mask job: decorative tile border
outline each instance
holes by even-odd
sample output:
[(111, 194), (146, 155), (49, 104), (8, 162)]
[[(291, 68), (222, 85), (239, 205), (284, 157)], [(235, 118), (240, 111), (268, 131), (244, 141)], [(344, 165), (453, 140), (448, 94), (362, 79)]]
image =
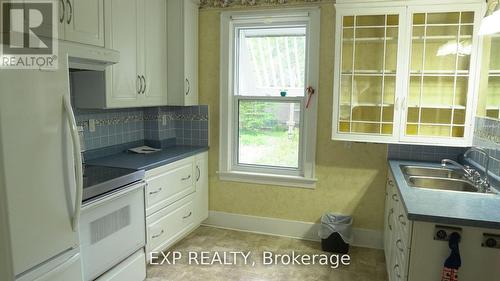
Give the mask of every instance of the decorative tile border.
[[(150, 113), (135, 115), (128, 115), (112, 117), (101, 117), (93, 118), (96, 126), (106, 126), (120, 124), (125, 124), (131, 122), (156, 121), (162, 120), (165, 115), (167, 121), (183, 120), (198, 121), (208, 121), (208, 113), (186, 113), (168, 112), (160, 111), (156, 113)], [(88, 128), (88, 120), (81, 120), (76, 122), (78, 126), (83, 126), (84, 128)], [(95, 114), (96, 117), (102, 114)]]
[(278, 6), (294, 4), (301, 4), (313, 2), (336, 2), (332, 0), (271, 0), (200, 0), (200, 8), (219, 8), (238, 7), (261, 6)]

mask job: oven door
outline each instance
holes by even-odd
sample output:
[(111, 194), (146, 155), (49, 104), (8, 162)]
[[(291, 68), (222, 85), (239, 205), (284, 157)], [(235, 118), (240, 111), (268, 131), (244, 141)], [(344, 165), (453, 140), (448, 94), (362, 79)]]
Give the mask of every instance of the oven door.
[(104, 196), (97, 198), (83, 205), (80, 226), (80, 233), (83, 270), (84, 280), (92, 280), (104, 273), (145, 245), (145, 222), (144, 189), (145, 183), (141, 182)]

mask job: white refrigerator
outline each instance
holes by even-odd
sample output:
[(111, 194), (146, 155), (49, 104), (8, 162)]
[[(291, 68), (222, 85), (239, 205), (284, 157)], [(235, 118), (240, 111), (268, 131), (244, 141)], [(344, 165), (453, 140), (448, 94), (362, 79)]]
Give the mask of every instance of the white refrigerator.
[(81, 204), (81, 164), (78, 137), (74, 117), (69, 100), (69, 88), (68, 61), (66, 53), (60, 52), (59, 57), (59, 68), (55, 71), (25, 70), (10, 70), (0, 69), (0, 280), (14, 280), (81, 281), (82, 277), (78, 230), (78, 221)]

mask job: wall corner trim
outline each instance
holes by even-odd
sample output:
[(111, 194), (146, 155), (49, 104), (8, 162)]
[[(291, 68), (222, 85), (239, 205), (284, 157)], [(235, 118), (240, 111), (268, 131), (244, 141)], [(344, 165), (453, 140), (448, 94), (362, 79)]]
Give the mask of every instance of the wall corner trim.
[[(203, 222), (203, 225), (227, 229), (270, 235), (288, 237), (299, 239), (315, 241), (319, 241), (318, 233), (319, 225), (315, 223), (289, 220), (273, 218), (253, 216), (215, 211), (209, 211), (209, 218)], [(382, 231), (372, 230), (368, 229), (354, 228), (353, 231), (354, 239), (353, 246), (377, 249), (383, 249), (383, 235)]]

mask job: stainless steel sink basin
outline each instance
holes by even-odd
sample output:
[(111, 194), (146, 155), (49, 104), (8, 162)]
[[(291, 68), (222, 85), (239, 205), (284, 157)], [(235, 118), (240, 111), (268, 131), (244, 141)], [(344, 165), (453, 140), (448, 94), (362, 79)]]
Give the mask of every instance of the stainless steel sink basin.
[(447, 178), (458, 179), (462, 179), (464, 174), (462, 171), (445, 168), (434, 167), (412, 166), (401, 166), (403, 173), (408, 176), (415, 176), (432, 177)]
[(418, 188), (432, 189), (441, 190), (455, 191), (466, 192), (478, 192), (478, 190), (473, 184), (466, 180), (461, 179), (445, 178), (432, 177), (418, 176), (410, 176), (407, 180), (410, 186)]

